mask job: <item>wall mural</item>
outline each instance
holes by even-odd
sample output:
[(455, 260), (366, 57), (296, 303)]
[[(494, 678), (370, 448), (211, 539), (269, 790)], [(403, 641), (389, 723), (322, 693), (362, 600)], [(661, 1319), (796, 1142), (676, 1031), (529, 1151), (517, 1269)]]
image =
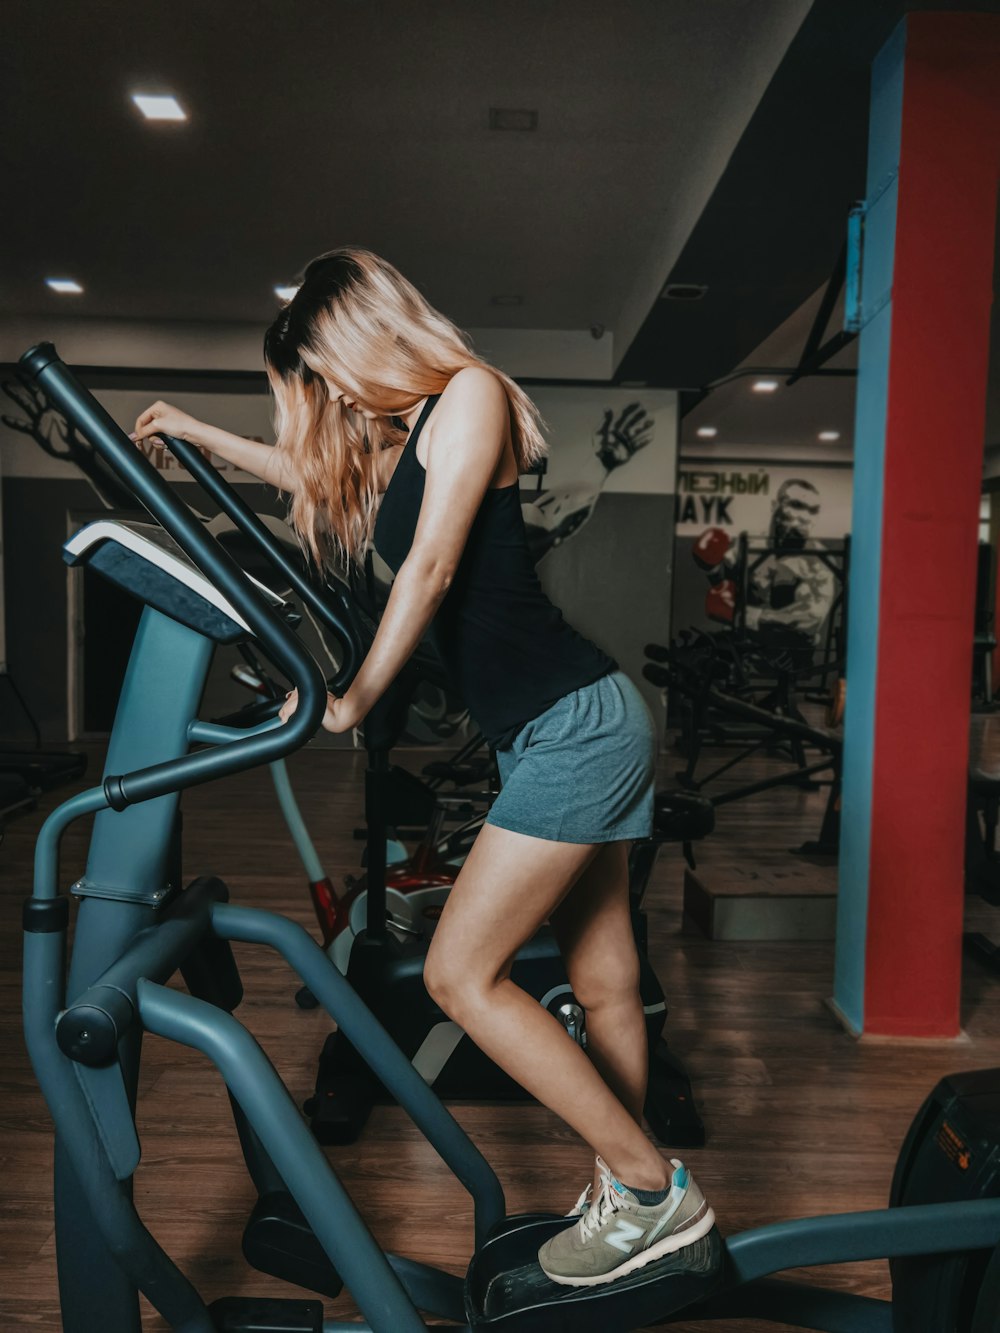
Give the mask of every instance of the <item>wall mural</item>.
[[(841, 590), (839, 574), (843, 541), (850, 530), (852, 471), (845, 467), (808, 465), (804, 466), (682, 465), (679, 472), (677, 503), (677, 572), (674, 584), (674, 629), (712, 630), (731, 622), (741, 600), (746, 630), (765, 637), (800, 638), (803, 646), (821, 644)], [(740, 536), (745, 536), (748, 552), (745, 600), (739, 597)]]

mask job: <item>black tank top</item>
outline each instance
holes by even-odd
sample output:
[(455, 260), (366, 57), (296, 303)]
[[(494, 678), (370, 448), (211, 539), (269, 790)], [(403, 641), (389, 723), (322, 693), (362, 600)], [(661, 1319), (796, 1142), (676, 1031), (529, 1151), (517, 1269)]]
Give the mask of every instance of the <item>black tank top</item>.
[[(489, 743), (499, 749), (509, 744), (521, 726), (536, 717), (562, 697), (616, 669), (616, 661), (571, 627), (543, 592), (528, 548), (517, 483), (507, 486), (488, 490), (473, 522), (455, 577), (431, 625), (431, 638), (444, 663), (449, 678)], [(440, 395), (430, 396), (405, 444), (381, 504), (375, 527), (375, 549), (396, 574), (411, 548), (424, 491), (425, 472), (415, 453), (418, 436)]]

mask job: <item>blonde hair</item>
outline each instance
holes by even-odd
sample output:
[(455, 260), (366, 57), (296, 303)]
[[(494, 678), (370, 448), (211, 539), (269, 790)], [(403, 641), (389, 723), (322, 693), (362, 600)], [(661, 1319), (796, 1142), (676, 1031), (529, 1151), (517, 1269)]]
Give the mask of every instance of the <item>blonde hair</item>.
[[(520, 472), (529, 469), (546, 451), (537, 409), (512, 379), (473, 354), (463, 334), (388, 262), (363, 248), (345, 247), (323, 254), (308, 265), (296, 295), (281, 311), (265, 334), (264, 355), (274, 399), (277, 446), (289, 454), (297, 480), (289, 514), (301, 541), (319, 566), (338, 556), (359, 560), (371, 541), (378, 501), (376, 470), (361, 461), (406, 438), (392, 417), (445, 388), (454, 374), (468, 366), (486, 367), (502, 383), (509, 405), (513, 448)], [(326, 377), (376, 416), (367, 420), (329, 396)]]

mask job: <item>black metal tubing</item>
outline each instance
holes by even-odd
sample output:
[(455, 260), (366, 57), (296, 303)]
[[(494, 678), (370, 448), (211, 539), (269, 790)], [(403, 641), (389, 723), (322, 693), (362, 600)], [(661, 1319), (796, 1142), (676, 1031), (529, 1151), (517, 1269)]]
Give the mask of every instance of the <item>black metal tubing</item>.
[(268, 653), (299, 689), (299, 705), (287, 725), (261, 735), (191, 754), (129, 774), (106, 778), (105, 791), (110, 805), (118, 809), (282, 758), (302, 747), (318, 730), (326, 710), (326, 682), (316, 662), (263, 596), (90, 393), (76, 379), (49, 342), (27, 350), (18, 363), (20, 376), (38, 386), (103, 458), (245, 620)]
[(242, 533), (255, 542), (303, 602), (307, 604), (337, 639), (343, 653), (342, 664), (330, 683), (332, 689), (344, 688), (355, 675), (363, 657), (361, 639), (353, 609), (344, 591), (338, 586), (325, 595), (312, 584), (253, 510), (192, 443), (164, 434), (163, 441), (185, 468)]
[(842, 738), (832, 732), (813, 727), (787, 716), (775, 713), (723, 692), (697, 678), (689, 668), (671, 660), (669, 665), (646, 677), (657, 683), (653, 676), (662, 677), (663, 686), (678, 688), (683, 695), (698, 696), (701, 700), (735, 716), (758, 723), (771, 732), (810, 744), (833, 755), (840, 756), (843, 748)]
[[(831, 756), (825, 760), (791, 770), (787, 772), (730, 790), (709, 798), (715, 808), (781, 786), (794, 785), (835, 767), (837, 762), (836, 758)], [(830, 785), (824, 781), (821, 785)]]

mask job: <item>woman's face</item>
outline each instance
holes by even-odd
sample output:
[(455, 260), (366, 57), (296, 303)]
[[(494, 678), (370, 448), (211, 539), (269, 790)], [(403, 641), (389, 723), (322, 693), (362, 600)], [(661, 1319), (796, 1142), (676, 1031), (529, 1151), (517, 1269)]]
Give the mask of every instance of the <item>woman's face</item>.
[(365, 405), (354, 398), (328, 378), (324, 377), (331, 403), (342, 403), (349, 410), (369, 420), (374, 420), (377, 414)]

